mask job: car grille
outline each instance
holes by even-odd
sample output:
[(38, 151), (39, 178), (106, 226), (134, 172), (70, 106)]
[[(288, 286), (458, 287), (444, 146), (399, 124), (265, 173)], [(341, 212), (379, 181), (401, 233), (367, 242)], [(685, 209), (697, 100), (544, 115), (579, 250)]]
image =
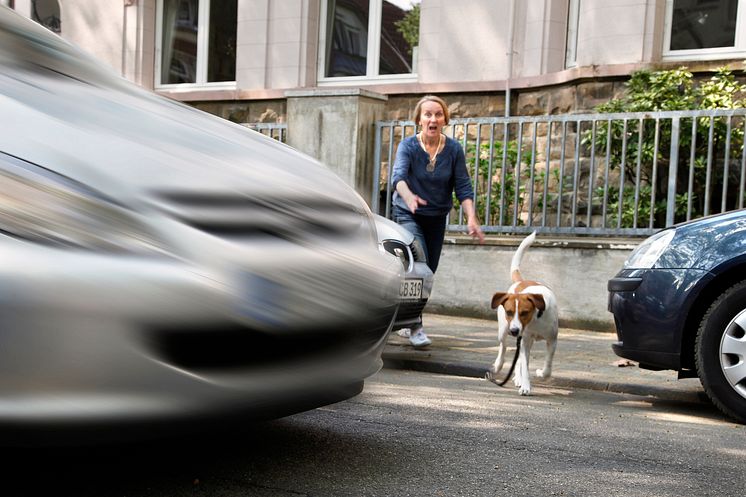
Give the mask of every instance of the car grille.
[(415, 262), (422, 262), (426, 264), (427, 260), (424, 249), (416, 237), (410, 245), (410, 250), (412, 251), (413, 257)]
[(365, 216), (347, 205), (327, 199), (299, 198), (263, 198), (254, 196), (217, 194), (213, 195), (182, 193), (160, 193), (156, 205), (160, 210), (188, 225), (205, 232), (224, 238), (238, 237), (245, 238), (264, 238), (271, 237), (296, 241), (310, 235), (327, 238), (347, 235), (359, 231), (365, 222)]
[(228, 325), (205, 328), (186, 328), (173, 329), (161, 328), (150, 331), (147, 336), (149, 348), (164, 362), (180, 368), (196, 371), (209, 371), (274, 367), (291, 367), (299, 362), (352, 356), (368, 352), (386, 337), (392, 314), (388, 312), (363, 323), (351, 323), (344, 326), (297, 330), (286, 330), (270, 333), (239, 325)]

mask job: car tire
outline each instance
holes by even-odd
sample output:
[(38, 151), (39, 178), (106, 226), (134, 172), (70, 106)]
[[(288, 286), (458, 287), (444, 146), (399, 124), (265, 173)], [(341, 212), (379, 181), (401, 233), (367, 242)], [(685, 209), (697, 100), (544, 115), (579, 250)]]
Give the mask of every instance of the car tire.
[(746, 423), (746, 281), (742, 281), (724, 291), (710, 306), (700, 322), (695, 344), (695, 360), (697, 372), (705, 391), (715, 405), (726, 414), (742, 423)]

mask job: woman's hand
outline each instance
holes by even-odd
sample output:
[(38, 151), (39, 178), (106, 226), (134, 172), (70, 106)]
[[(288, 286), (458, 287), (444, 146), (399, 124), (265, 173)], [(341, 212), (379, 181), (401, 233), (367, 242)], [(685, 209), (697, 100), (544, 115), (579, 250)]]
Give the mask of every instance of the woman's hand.
[(413, 194), (408, 198), (406, 199), (406, 203), (410, 211), (414, 214), (419, 207), (422, 206), (427, 205), (427, 201), (415, 194)]
[(472, 199), (466, 199), (461, 202), (462, 207), (467, 215), (467, 228), (468, 234), (481, 243), (484, 243), (485, 239), (484, 233), (482, 232), (480, 224), (475, 211)]
[(485, 242), (485, 236), (481, 229), (480, 224), (475, 217), (469, 217), (468, 222), (468, 234), (472, 236), (474, 239), (478, 240), (480, 244)]
[(396, 186), (397, 191), (401, 197), (405, 202), (409, 210), (414, 214), (419, 207), (422, 206), (427, 205), (427, 201), (412, 192), (409, 188), (405, 181), (399, 181)]

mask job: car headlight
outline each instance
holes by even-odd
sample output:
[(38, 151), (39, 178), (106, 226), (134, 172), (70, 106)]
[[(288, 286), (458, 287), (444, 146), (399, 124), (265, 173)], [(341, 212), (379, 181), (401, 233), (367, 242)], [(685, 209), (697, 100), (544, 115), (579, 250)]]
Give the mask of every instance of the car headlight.
[(400, 240), (385, 240), (379, 245), (383, 250), (393, 255), (398, 258), (407, 273), (411, 268), (413, 257), (408, 247)]
[(0, 232), (23, 239), (43, 244), (116, 252), (144, 252), (163, 251), (162, 247), (135, 217), (131, 212), (90, 188), (64, 176), (0, 152)]
[(649, 269), (656, 263), (660, 256), (669, 245), (675, 234), (675, 229), (671, 229), (658, 232), (647, 239), (635, 249), (625, 262), (624, 269)]

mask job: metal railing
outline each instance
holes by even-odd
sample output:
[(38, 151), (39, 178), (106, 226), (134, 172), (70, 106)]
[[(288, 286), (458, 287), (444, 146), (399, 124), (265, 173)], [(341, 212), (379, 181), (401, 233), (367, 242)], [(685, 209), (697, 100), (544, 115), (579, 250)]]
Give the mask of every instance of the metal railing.
[(287, 123), (240, 123), (244, 126), (268, 136), (284, 143), (287, 141)]
[[(647, 236), (675, 223), (719, 212), (743, 208), (746, 173), (746, 151), (743, 147), (746, 109), (724, 110), (537, 116), (526, 117), (453, 119), (443, 132), (463, 145), (475, 192), (474, 201), (485, 232), (500, 233), (524, 233), (536, 230), (547, 234)], [(416, 127), (412, 121), (380, 121), (375, 124), (374, 179), (372, 209), (390, 218), (392, 192), (390, 181), (397, 146), (402, 139), (415, 133)], [(449, 216), (448, 230), (464, 230), (465, 221), (463, 210), (456, 207)]]

